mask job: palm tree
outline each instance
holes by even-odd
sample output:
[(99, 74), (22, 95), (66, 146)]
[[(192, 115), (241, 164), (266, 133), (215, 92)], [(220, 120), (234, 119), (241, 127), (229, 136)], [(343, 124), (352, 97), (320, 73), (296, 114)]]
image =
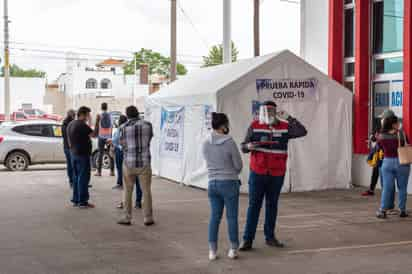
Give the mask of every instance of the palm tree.
[[(203, 63), (202, 67), (208, 67), (223, 64), (223, 48), (222, 44), (220, 44), (212, 47), (209, 52), (208, 56), (203, 56)], [(239, 52), (235, 46), (233, 40), (231, 44), (232, 50), (232, 62), (236, 62), (238, 57)]]

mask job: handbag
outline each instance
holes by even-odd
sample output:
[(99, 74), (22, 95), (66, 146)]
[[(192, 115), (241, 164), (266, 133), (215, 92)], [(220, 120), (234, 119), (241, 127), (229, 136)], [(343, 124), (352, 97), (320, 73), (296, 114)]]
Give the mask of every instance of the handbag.
[(400, 164), (404, 165), (411, 164), (412, 164), (412, 146), (407, 143), (406, 138), (405, 139), (405, 145), (401, 147), (401, 143), (400, 132), (398, 132), (398, 155)]

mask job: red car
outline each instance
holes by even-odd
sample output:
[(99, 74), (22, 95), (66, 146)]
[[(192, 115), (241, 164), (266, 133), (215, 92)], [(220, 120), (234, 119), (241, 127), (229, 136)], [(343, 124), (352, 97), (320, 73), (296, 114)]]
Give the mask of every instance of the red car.
[(24, 113), (27, 117), (29, 119), (44, 119), (48, 120), (61, 121), (62, 119), (63, 118), (59, 115), (52, 114), (48, 114), (43, 111), (39, 109), (20, 109), (19, 111)]

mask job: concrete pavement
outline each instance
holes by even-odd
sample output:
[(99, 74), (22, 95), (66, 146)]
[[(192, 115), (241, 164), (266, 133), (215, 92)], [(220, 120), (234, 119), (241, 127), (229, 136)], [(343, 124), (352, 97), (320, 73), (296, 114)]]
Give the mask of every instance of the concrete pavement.
[[(97, 205), (96, 209), (84, 210), (71, 207), (69, 202), (70, 194), (63, 170), (39, 170), (16, 173), (0, 171), (0, 273), (185, 273), (314, 273), (412, 273), (412, 218), (402, 220), (397, 216), (392, 216), (387, 220), (378, 220), (373, 216), (378, 204), (378, 197), (366, 198), (359, 196), (359, 190), (288, 194), (282, 196), (278, 229), (278, 237), (285, 241), (288, 247), (282, 250), (270, 248), (264, 245), (262, 227), (258, 233), (254, 252), (242, 253), (239, 260), (233, 261), (226, 258), (227, 242), (225, 220), (222, 225), (220, 233), (220, 259), (213, 263), (208, 262), (207, 229), (209, 210), (206, 191), (181, 186), (158, 178), (154, 179), (153, 189), (156, 226), (144, 228), (141, 211), (135, 210), (133, 227), (123, 227), (115, 224), (122, 213), (115, 207), (121, 196), (121, 192), (110, 189), (114, 184), (114, 177), (92, 178), (91, 200)], [(247, 197), (242, 195), (240, 213), (241, 231), (245, 221)]]

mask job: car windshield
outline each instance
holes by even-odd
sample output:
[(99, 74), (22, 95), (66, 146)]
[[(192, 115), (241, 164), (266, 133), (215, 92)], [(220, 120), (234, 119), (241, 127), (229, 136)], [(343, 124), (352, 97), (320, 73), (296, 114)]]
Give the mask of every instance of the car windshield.
[(30, 115), (35, 115), (36, 114), (34, 109), (25, 109), (24, 112), (25, 114)]
[(46, 113), (44, 111), (37, 109), (36, 111), (38, 115), (43, 115)]

